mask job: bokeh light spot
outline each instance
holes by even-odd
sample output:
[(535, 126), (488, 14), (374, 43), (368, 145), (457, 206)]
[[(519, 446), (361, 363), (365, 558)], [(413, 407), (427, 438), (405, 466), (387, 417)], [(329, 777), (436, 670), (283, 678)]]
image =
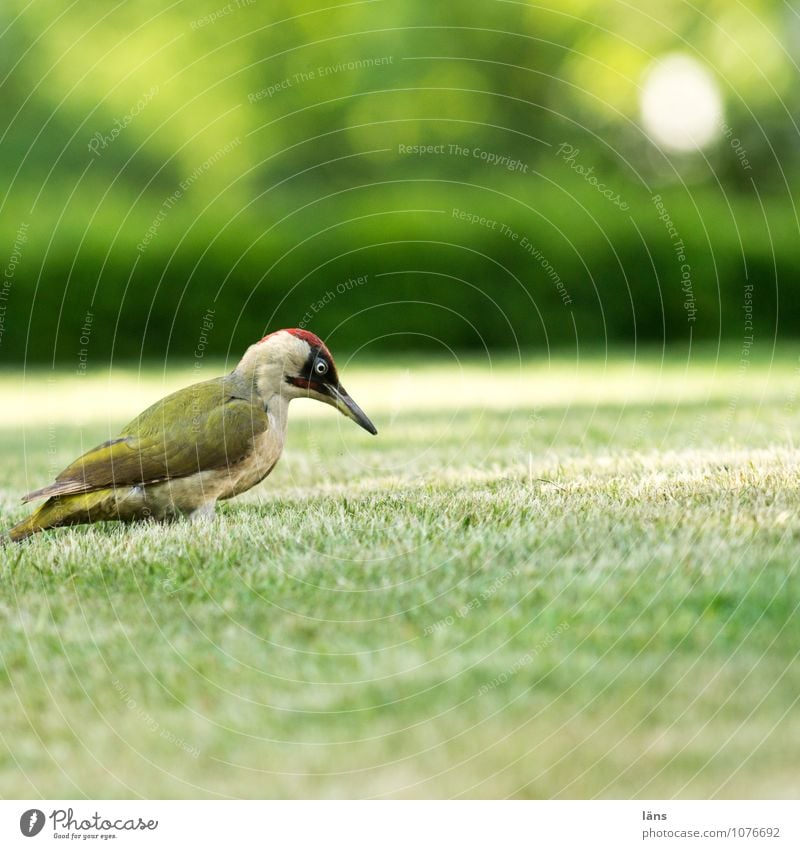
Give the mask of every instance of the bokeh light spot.
[(723, 116), (722, 98), (716, 82), (705, 66), (687, 55), (673, 54), (655, 61), (647, 71), (642, 88), (640, 105), (642, 122), (646, 131), (653, 141), (666, 149), (684, 152), (702, 149), (720, 135)]

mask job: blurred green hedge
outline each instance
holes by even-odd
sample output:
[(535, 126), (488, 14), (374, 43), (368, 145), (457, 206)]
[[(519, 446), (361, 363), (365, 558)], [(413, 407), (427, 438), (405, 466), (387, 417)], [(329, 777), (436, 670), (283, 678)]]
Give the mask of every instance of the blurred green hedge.
[[(304, 324), (346, 351), (373, 342), (376, 350), (574, 346), (677, 340), (797, 336), (798, 220), (792, 191), (800, 173), (796, 123), (800, 93), (791, 52), (791, 17), (783, 3), (759, 0), (746, 11), (710, 0), (690, 6), (669, 0), (643, 11), (607, 0), (519, 4), (321, 4), (313, 2), (161, 4), (153, 0), (103, 11), (88, 3), (62, 4), (56, 27), (49, 6), (8, 0), (0, 43), (2, 230), (5, 272), (0, 291), (0, 362), (59, 362), (88, 368), (116, 359), (238, 355), (247, 344), (276, 327)], [(637, 119), (641, 80), (654, 58), (678, 49), (704, 62), (719, 85), (729, 134), (692, 156), (670, 156), (650, 142)]]
[[(622, 213), (589, 185), (562, 174), (560, 185), (539, 177), (523, 193), (514, 175), (503, 188), (421, 175), (406, 183), (378, 182), (318, 199), (311, 191), (306, 209), (295, 194), (271, 193), (256, 201), (246, 214), (231, 214), (224, 224), (212, 206), (204, 216), (177, 205), (170, 211), (143, 252), (136, 249), (151, 222), (143, 212), (115, 237), (104, 214), (88, 231), (83, 226), (89, 214), (66, 215), (50, 233), (40, 217), (29, 231), (7, 303), (1, 351), (7, 357), (38, 361), (87, 359), (98, 366), (110, 357), (154, 360), (203, 352), (236, 357), (247, 344), (276, 327), (303, 325), (349, 350), (380, 338), (381, 349), (570, 346), (637, 340), (743, 338), (750, 332), (795, 334), (798, 326), (798, 302), (791, 287), (777, 285), (800, 275), (800, 259), (792, 235), (794, 210), (771, 205), (768, 219), (753, 195), (719, 195), (709, 189), (661, 189), (662, 208), (631, 184), (621, 187), (630, 209)], [(667, 209), (684, 248), (679, 252), (658, 211)]]

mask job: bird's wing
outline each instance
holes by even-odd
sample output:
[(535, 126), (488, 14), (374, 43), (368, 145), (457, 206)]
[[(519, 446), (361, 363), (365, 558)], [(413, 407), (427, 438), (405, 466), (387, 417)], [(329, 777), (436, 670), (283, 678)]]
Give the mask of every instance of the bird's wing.
[(210, 469), (224, 469), (247, 456), (253, 449), (254, 439), (268, 429), (268, 417), (261, 407), (244, 398), (232, 396), (223, 381), (208, 381), (177, 392), (154, 405), (127, 426), (119, 437), (103, 443), (77, 459), (57, 477), (55, 483), (24, 496), (23, 502), (45, 497), (90, 492), (111, 487), (130, 486), (183, 477)]

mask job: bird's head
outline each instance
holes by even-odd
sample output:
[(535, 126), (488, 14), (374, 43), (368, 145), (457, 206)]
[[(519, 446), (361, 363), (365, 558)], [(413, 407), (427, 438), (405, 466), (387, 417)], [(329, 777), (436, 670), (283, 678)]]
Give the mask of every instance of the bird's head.
[(301, 397), (308, 397), (321, 401), (334, 407), (372, 434), (377, 434), (377, 430), (368, 417), (348, 394), (340, 382), (333, 358), (326, 346), (316, 335), (303, 329), (294, 328), (277, 331), (269, 334), (249, 348), (239, 365), (238, 370), (252, 381), (257, 392), (266, 403), (274, 396), (279, 395), (288, 400)]

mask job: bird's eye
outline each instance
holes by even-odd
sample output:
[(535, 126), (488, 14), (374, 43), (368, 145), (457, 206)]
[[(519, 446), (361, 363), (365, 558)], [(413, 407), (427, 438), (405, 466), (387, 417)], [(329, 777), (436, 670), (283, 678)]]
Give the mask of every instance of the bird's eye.
[(314, 369), (317, 375), (323, 375), (327, 373), (328, 369), (327, 363), (323, 360), (317, 360), (314, 365)]

